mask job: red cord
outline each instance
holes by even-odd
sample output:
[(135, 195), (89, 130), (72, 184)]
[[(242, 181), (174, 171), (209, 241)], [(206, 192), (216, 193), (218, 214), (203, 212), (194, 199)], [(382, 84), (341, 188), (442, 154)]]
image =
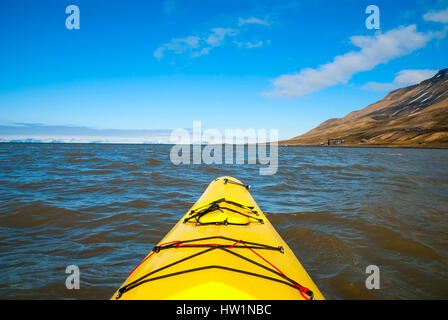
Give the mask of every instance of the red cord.
[(228, 247), (225, 248), (230, 249), (232, 248), (237, 244), (241, 242), (241, 240), (239, 240), (232, 245)]
[[(241, 243), (251, 251), (271, 266), (286, 278), (288, 277), (278, 268), (258, 253), (256, 252), (251, 248), (246, 245), (242, 240), (238, 240), (233, 244), (225, 248), (230, 249), (232, 248), (239, 243)], [(179, 244), (174, 247), (176, 248), (192, 246), (221, 246), (221, 244), (184, 244), (183, 245), (181, 241), (171, 241), (173, 242), (169, 242), (161, 244), (160, 247), (170, 244), (174, 243), (178, 243)], [(307, 300), (311, 300), (311, 298), (308, 298), (304, 293), (308, 292), (309, 290), (308, 288), (301, 286), (290, 281), (291, 284), (300, 289), (299, 290), (299, 291), (303, 298)], [(131, 272), (128, 277), (143, 263), (151, 257), (157, 251), (154, 251), (148, 256), (134, 268)]]
[[(150, 255), (148, 256), (143, 260), (132, 270), (128, 276), (128, 279), (134, 271), (142, 264), (147, 260), (155, 253), (157, 252), (153, 251), (152, 251)], [(162, 246), (174, 243), (180, 243), (180, 241), (171, 241), (173, 242), (169, 242), (161, 244), (160, 246)]]
[[(283, 272), (270, 262), (252, 249), (253, 248), (248, 247), (245, 243), (241, 241), (241, 243), (245, 246), (251, 251), (258, 256), (263, 260), (273, 267), (275, 269), (281, 274), (285, 277), (287, 278), (287, 277)], [(309, 291), (309, 289), (305, 287), (298, 285), (290, 281), (293, 285), (299, 288), (299, 291), (302, 296), (303, 297), (307, 300), (310, 300), (310, 298), (306, 297), (303, 293), (304, 290), (305, 292)]]
[(143, 263), (152, 256), (155, 252), (156, 251), (152, 251), (150, 255), (148, 256), (135, 267), (128, 276), (128, 279), (134, 271)]

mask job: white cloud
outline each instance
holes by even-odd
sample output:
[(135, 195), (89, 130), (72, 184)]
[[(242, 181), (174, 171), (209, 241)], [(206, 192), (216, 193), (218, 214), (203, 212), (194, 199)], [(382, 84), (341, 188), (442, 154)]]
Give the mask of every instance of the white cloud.
[(246, 19), (242, 18), (239, 18), (239, 20), (238, 25), (241, 26), (247, 24), (258, 24), (268, 26), (271, 24), (268, 21), (267, 17), (264, 19), (263, 20), (258, 18), (252, 17)]
[(440, 11), (437, 11), (433, 10), (425, 14), (424, 13), (423, 19), (426, 21), (430, 21), (444, 23), (448, 23), (448, 8), (445, 9)]
[[(199, 57), (208, 54), (211, 50), (224, 44), (226, 38), (230, 37), (234, 37), (240, 33), (240, 29), (230, 28), (224, 28), (214, 28), (207, 34), (203, 34), (199, 36), (191, 36), (183, 38), (174, 38), (156, 49), (153, 54), (155, 58), (160, 60), (164, 57), (166, 52), (171, 52), (177, 54), (181, 54), (186, 52), (190, 52), (190, 57)], [(247, 24), (258, 24), (268, 26), (270, 25), (267, 17), (263, 20), (255, 17), (251, 17), (246, 19), (239, 18), (238, 25), (241, 26)], [(250, 49), (260, 47), (265, 43), (269, 44), (270, 40), (264, 41), (259, 41), (255, 43), (249, 42), (241, 42), (233, 41), (240, 47), (244, 47)], [(168, 6), (169, 12), (171, 12), (171, 8), (175, 4), (170, 0), (165, 0), (165, 6)]]
[(369, 82), (362, 87), (363, 89), (378, 92), (388, 92), (396, 89), (400, 87), (395, 83), (385, 83), (373, 82)]
[(394, 81), (396, 83), (403, 85), (408, 85), (420, 83), (420, 82), (432, 77), (439, 71), (437, 70), (431, 70), (425, 69), (423, 70), (404, 70), (400, 71)]
[(214, 47), (220, 45), (223, 41), (226, 36), (235, 36), (238, 32), (239, 31), (229, 28), (214, 28), (213, 30), (212, 28), (212, 33), (208, 36), (205, 42)]
[(205, 38), (203, 40), (208, 46), (203, 48), (199, 51), (193, 52), (190, 57), (198, 57), (209, 53), (211, 49), (212, 49), (221, 45), (224, 41), (226, 37), (227, 36), (231, 37), (235, 36), (238, 32), (239, 31), (234, 29), (228, 28), (214, 28), (213, 30), (212, 28), (212, 33), (210, 34)]
[(175, 53), (179, 54), (191, 49), (198, 48), (199, 44), (200, 38), (196, 36), (188, 36), (190, 37), (182, 38), (174, 38), (174, 39), (155, 50), (154, 55), (157, 59), (160, 59), (164, 57), (164, 52), (167, 51), (172, 51)]
[(315, 69), (309, 68), (303, 69), (298, 73), (282, 75), (272, 80), (274, 88), (272, 91), (262, 93), (266, 96), (276, 98), (293, 98), (302, 96), (334, 85), (348, 82), (355, 73), (371, 70), (380, 64), (385, 63), (395, 58), (409, 54), (418, 49), (425, 47), (428, 42), (436, 37), (444, 37), (447, 32), (431, 32), (423, 33), (417, 31), (416, 25), (410, 25), (410, 26), (393, 29), (385, 33), (379, 32), (372, 36), (354, 36), (350, 38), (352, 44), (362, 49), (358, 51), (351, 51), (345, 54), (335, 57), (332, 62), (322, 65)]
[[(228, 28), (215, 28), (211, 30), (211, 33), (202, 37), (196, 36), (191, 36), (184, 38), (175, 38), (155, 50), (154, 55), (159, 60), (164, 57), (164, 53), (167, 51), (171, 51), (177, 54), (183, 53), (187, 51), (191, 51), (191, 57), (198, 57), (202, 55), (208, 54), (210, 50), (223, 44), (226, 37), (231, 37), (235, 36), (239, 31), (234, 29)], [(195, 49), (199, 49), (196, 52)]]
[(421, 82), (434, 76), (439, 70), (424, 70), (403, 70), (399, 72), (392, 83), (388, 83), (370, 82), (364, 85), (363, 88), (369, 90), (380, 92), (394, 90), (401, 87), (406, 86), (417, 84)]
[(260, 47), (265, 43), (261, 40), (255, 43), (249, 42), (236, 42), (239, 48), (240, 47), (244, 47), (250, 49)]

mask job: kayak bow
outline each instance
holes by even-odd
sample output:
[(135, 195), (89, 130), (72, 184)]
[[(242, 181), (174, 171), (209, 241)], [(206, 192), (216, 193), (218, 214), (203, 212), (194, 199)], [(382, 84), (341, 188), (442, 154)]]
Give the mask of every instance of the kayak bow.
[(204, 193), (187, 213), (131, 273), (123, 284), (115, 293), (111, 299), (161, 299), (192, 300), (201, 299), (212, 300), (223, 299), (227, 300), (254, 299), (298, 299), (305, 300), (325, 299), (291, 250), (272, 226), (249, 193), (249, 188), (238, 180), (230, 177), (221, 177), (212, 181)]

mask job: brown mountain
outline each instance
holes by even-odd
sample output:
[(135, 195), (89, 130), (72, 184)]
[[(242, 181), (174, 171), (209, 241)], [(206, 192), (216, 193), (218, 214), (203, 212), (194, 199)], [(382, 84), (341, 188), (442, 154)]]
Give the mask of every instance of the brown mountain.
[(279, 143), (283, 145), (321, 145), (333, 144), (354, 145), (417, 146), (442, 147), (448, 147), (448, 68), (440, 71), (433, 77), (415, 85), (393, 91), (381, 100), (360, 110), (351, 112), (343, 118), (329, 119), (310, 131), (300, 136)]

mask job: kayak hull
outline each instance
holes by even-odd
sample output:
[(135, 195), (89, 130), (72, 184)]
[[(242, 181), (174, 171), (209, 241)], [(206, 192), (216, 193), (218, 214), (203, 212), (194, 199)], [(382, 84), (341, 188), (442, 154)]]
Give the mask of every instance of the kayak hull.
[[(324, 299), (318, 288), (293, 253), (262, 212), (246, 188), (239, 180), (229, 177), (221, 177), (213, 181), (194, 205), (161, 241), (158, 245), (167, 244), (172, 247), (164, 250), (150, 252), (140, 265), (135, 268), (120, 288), (130, 287), (124, 292), (117, 290), (111, 299), (146, 299), (205, 300), (270, 300), (274, 299), (301, 300), (308, 298), (299, 288), (297, 284), (312, 291), (314, 299)], [(218, 205), (229, 209), (221, 209), (204, 214), (198, 222), (192, 216), (210, 204), (224, 198), (226, 202)], [(250, 243), (268, 246), (275, 249), (260, 248)], [(178, 241), (186, 243), (176, 248)], [(286, 279), (292, 279), (295, 284)], [(252, 206), (251, 210), (245, 209)]]

